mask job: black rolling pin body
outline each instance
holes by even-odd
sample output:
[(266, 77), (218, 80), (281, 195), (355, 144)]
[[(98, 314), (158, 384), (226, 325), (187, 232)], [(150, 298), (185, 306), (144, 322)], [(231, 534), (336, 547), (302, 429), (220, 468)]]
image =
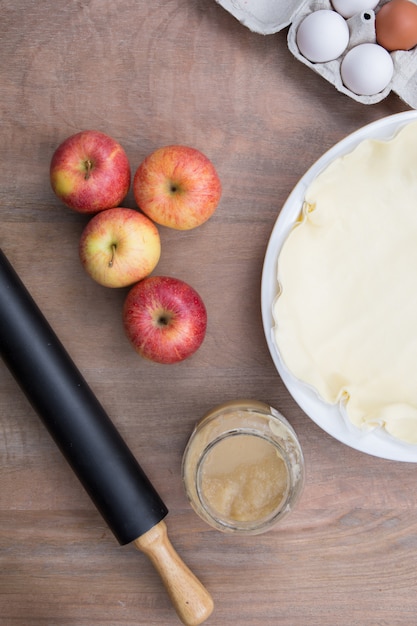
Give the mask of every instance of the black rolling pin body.
[(165, 517), (168, 511), (139, 464), (117, 430), (2, 251), (0, 249), (0, 352), (4, 361), (117, 539), (121, 545), (130, 543), (148, 531)]

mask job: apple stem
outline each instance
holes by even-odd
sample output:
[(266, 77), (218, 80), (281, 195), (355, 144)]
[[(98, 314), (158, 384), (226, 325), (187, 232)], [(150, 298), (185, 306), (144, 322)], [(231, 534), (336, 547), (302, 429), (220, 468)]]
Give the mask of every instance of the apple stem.
[(110, 268), (113, 267), (115, 251), (116, 249), (116, 244), (112, 244), (111, 248), (112, 252), (112, 255), (108, 265)]
[(85, 171), (86, 169), (85, 176), (85, 180), (88, 180), (91, 174), (91, 172), (93, 165), (92, 161), (89, 159), (88, 158), (85, 162)]

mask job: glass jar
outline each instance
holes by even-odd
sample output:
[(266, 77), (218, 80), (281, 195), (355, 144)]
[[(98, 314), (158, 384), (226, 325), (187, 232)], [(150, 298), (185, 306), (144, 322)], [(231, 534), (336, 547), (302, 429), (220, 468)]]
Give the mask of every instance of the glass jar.
[(298, 439), (291, 425), (278, 411), (261, 402), (250, 400), (238, 400), (221, 404), (206, 414), (196, 426), (187, 444), (182, 461), (182, 478), (187, 496), (196, 513), (209, 524), (220, 531), (237, 533), (256, 534), (264, 532), (292, 510), (302, 491), (304, 483), (304, 459)]

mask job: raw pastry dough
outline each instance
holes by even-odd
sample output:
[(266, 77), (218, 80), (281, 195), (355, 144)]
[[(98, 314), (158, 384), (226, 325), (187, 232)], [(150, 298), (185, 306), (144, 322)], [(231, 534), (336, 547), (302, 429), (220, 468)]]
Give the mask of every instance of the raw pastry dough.
[(413, 122), (405, 127), (390, 141), (364, 140), (348, 155), (338, 158), (315, 179), (308, 189), (300, 218), (285, 241), (278, 260), (278, 280), (280, 292), (274, 303), (275, 340), (283, 362), (295, 377), (314, 387), (327, 403), (343, 402), (349, 421), (362, 430), (382, 425), (393, 437), (417, 445), (417, 123)]

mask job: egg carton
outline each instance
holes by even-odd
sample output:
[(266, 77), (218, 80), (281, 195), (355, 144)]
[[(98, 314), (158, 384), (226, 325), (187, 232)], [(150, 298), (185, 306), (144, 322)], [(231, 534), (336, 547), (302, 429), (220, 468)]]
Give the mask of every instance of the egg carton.
[(376, 43), (375, 22), (375, 16), (378, 11), (388, 0), (381, 0), (374, 10), (367, 10), (357, 14), (347, 20), (350, 35), (347, 49), (338, 59), (324, 63), (313, 63), (303, 56), (298, 49), (296, 41), (296, 35), (299, 24), (308, 14), (321, 9), (333, 9), (330, 0), (288, 0), (217, 0), (215, 1), (230, 13), (251, 31), (264, 35), (274, 34), (289, 26), (287, 38), (288, 47), (292, 54), (300, 61), (334, 85), (336, 89), (357, 101), (367, 105), (377, 103), (385, 98), (393, 90), (406, 104), (417, 110), (417, 47), (409, 51), (395, 51), (390, 53), (394, 67), (393, 79), (384, 90), (372, 96), (364, 96), (358, 95), (347, 88), (341, 80), (340, 69), (341, 62), (346, 53), (353, 47), (362, 43)]

